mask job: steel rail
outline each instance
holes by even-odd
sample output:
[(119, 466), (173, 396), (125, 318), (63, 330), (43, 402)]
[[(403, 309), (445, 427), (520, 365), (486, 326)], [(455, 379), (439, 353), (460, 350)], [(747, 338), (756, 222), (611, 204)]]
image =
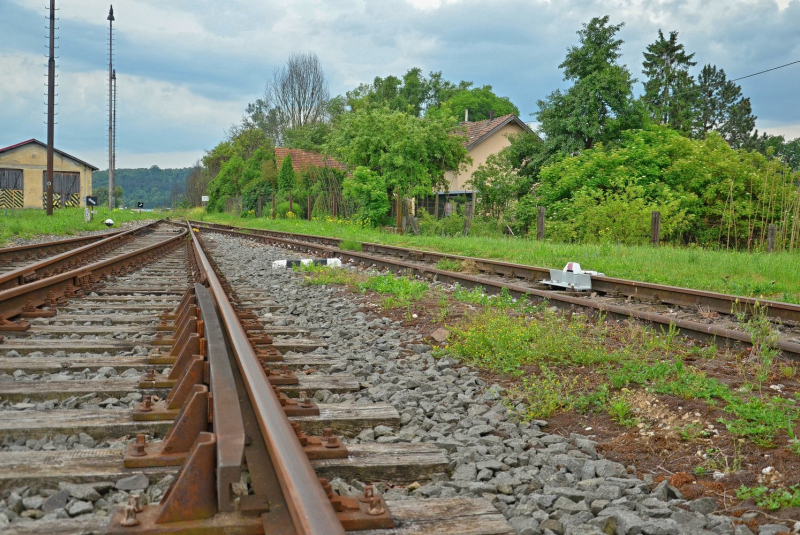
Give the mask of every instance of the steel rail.
[(337, 516), (294, 432), (267, 377), (260, 364), (233, 307), (230, 303), (222, 285), (217, 277), (200, 241), (194, 232), (190, 232), (199, 256), (199, 266), (208, 281), (209, 288), (215, 297), (251, 401), (291, 515), (297, 533), (308, 535), (341, 535), (345, 533)]
[(58, 270), (63, 268), (83, 255), (107, 246), (118, 246), (144, 230), (151, 230), (161, 221), (157, 221), (138, 228), (119, 232), (95, 242), (21, 267), (0, 275), (0, 290), (24, 285), (30, 279), (36, 280), (38, 276), (35, 271), (46, 269)]
[[(800, 305), (733, 295), (716, 292), (650, 283), (605, 276), (592, 276), (592, 290), (607, 294), (661, 302), (678, 306), (704, 306), (719, 313), (731, 314), (734, 307), (739, 307), (741, 311), (751, 312), (755, 306), (765, 307), (767, 316), (773, 319), (800, 325)], [(395, 256), (433, 263), (447, 259), (474, 263), (480, 271), (503, 276), (538, 282), (549, 279), (551, 271), (547, 268), (432, 251), (428, 251), (367, 242), (362, 242), (362, 251)], [(298, 239), (308, 242), (338, 247), (342, 239), (320, 236), (232, 226), (199, 222), (190, 222), (196, 226), (244, 231), (262, 236), (290, 239)]]
[(70, 247), (80, 243), (103, 239), (119, 234), (124, 231), (119, 230), (110, 232), (59, 240), (54, 240), (45, 242), (0, 248), (0, 265), (13, 261), (10, 257), (14, 257), (21, 254), (25, 255), (35, 253), (40, 253), (50, 248), (60, 249), (64, 247)]
[[(293, 249), (315, 254), (326, 255), (374, 265), (396, 272), (410, 272), (425, 277), (435, 277), (440, 281), (463, 284), (468, 287), (481, 287), (490, 292), (496, 293), (505, 289), (517, 297), (524, 295), (545, 301), (561, 308), (579, 307), (600, 313), (609, 314), (618, 319), (630, 317), (656, 325), (668, 328), (673, 324), (682, 333), (705, 341), (722, 339), (726, 345), (734, 345), (740, 343), (752, 345), (752, 339), (748, 333), (653, 313), (639, 311), (622, 306), (604, 303), (586, 298), (575, 297), (558, 293), (530, 288), (507, 282), (481, 278), (476, 276), (427, 267), (395, 259), (390, 259), (352, 251), (347, 251), (327, 246), (268, 236), (256, 235), (239, 231), (209, 227), (204, 227), (208, 230), (251, 239), (259, 239), (285, 245)], [(774, 346), (789, 355), (800, 356), (800, 344), (779, 340)], [(195, 228), (205, 228), (196, 224)]]
[(0, 315), (7, 320), (20, 314), (28, 303), (36, 308), (46, 303), (48, 293), (52, 292), (57, 297), (61, 297), (69, 286), (80, 289), (82, 283), (93, 275), (110, 273), (114, 269), (122, 265), (126, 265), (140, 258), (157, 252), (161, 249), (174, 245), (178, 245), (187, 234), (187, 230), (182, 230), (179, 234), (155, 244), (104, 260), (100, 261), (57, 275), (5, 290), (0, 291)]
[[(213, 429), (216, 436), (216, 489), (218, 509), (224, 512), (231, 512), (235, 510), (232, 485), (240, 480), (245, 444), (245, 434), (241, 411), (231, 410), (239, 407), (239, 401), (224, 333), (218, 307), (213, 296), (203, 285), (195, 283), (195, 297), (203, 319), (206, 343), (206, 352), (210, 370), (209, 385), (212, 398)], [(191, 244), (195, 255), (199, 258), (194, 240)]]

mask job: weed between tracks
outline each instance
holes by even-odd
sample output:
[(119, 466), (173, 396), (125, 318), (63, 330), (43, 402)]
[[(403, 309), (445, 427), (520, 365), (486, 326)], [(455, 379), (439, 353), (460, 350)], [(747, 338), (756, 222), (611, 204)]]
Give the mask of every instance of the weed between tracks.
[[(779, 498), (793, 492), (788, 485), (800, 478), (800, 442), (794, 434), (800, 410), (800, 390), (794, 367), (774, 353), (767, 359), (761, 351), (769, 349), (770, 330), (757, 313), (748, 326), (757, 336), (756, 350), (737, 352), (699, 344), (679, 337), (677, 331), (656, 329), (630, 321), (618, 322), (574, 312), (560, 313), (550, 307), (512, 298), (507, 292), (489, 297), (481, 289), (443, 288), (410, 278), (309, 266), (298, 268), (309, 284), (343, 284), (396, 319), (427, 333), (444, 326), (449, 334), (447, 342), (434, 350), (436, 355), (447, 355), (486, 371), (488, 381), (502, 384), (504, 402), (523, 419), (547, 418), (556, 430), (593, 436), (608, 457), (637, 466), (641, 473), (657, 475), (685, 473), (687, 496), (697, 497), (706, 492), (718, 499), (721, 487), (729, 505), (747, 494), (742, 489), (766, 488), (755, 505), (793, 507), (794, 502)], [(760, 470), (769, 467), (778, 475), (766, 480)]]

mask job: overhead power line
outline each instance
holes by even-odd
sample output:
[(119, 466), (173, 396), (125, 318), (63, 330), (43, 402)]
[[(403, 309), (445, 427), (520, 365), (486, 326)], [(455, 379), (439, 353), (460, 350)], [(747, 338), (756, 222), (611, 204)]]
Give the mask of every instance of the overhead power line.
[[(712, 84), (708, 87), (715, 88), (724, 85), (724, 84), (741, 80), (752, 77), (800, 63), (800, 59), (792, 62), (743, 76), (733, 79), (726, 79), (725, 81)], [(702, 91), (702, 88), (696, 86), (675, 92), (670, 95), (672, 98)], [(654, 99), (644, 99), (650, 102), (654, 102)]]
[(796, 64), (800, 63), (800, 59), (792, 62), (782, 65), (761, 71), (744, 76), (730, 80), (731, 82), (740, 80), (752, 77), (772, 71), (787, 67)]

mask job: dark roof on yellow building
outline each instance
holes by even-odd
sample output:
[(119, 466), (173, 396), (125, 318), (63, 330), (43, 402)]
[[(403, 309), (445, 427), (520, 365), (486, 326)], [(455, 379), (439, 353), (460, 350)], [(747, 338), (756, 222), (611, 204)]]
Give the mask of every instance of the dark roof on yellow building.
[[(33, 138), (7, 147), (0, 148), (0, 154), (30, 144), (37, 144), (47, 150), (47, 144), (46, 144)], [(54, 152), (56, 152), (62, 156), (84, 165), (94, 171), (98, 171), (100, 169), (92, 165), (69, 154), (58, 149), (54, 148)]]

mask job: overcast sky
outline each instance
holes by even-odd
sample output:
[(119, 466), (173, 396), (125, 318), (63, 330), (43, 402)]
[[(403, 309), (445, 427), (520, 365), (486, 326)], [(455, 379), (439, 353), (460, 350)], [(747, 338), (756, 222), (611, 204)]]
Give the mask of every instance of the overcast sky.
[[(576, 31), (593, 16), (611, 15), (611, 23), (626, 23), (619, 36), (625, 41), (622, 60), (640, 80), (643, 48), (656, 39), (658, 29), (680, 32), (679, 38), (698, 63), (695, 73), (707, 62), (722, 67), (731, 79), (800, 59), (800, 0), (191, 0), (123, 0), (115, 2), (115, 61), (119, 89), (117, 167), (188, 167), (223, 138), (228, 127), (241, 118), (247, 104), (262, 95), (267, 77), (294, 52), (316, 52), (330, 83), (331, 96), (340, 94), (377, 76), (400, 75), (415, 65), (427, 72), (441, 70), (445, 78), (492, 85), (497, 94), (508, 97), (519, 107), (522, 119), (529, 122), (537, 101), (564, 84), (559, 67), (567, 47), (577, 42)], [(57, 0), (59, 31), (56, 146), (105, 170), (107, 166), (108, 0)], [(46, 0), (0, 0), (0, 147), (34, 137), (45, 142)], [(800, 68), (799, 64), (739, 82), (751, 101), (759, 130), (794, 138), (800, 136)]]

